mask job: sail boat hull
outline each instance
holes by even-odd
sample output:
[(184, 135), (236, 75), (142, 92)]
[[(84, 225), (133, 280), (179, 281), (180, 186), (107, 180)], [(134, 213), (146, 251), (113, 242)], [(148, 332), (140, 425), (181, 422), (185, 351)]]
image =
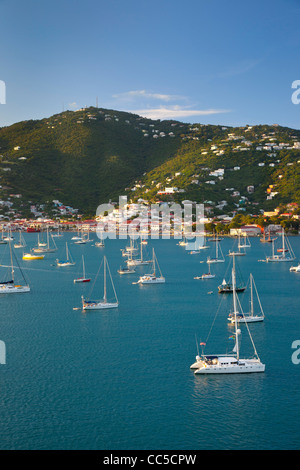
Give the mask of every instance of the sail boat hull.
[(83, 310), (100, 310), (104, 309), (117, 308), (119, 304), (118, 303), (118, 302), (113, 303), (105, 302), (94, 302), (90, 301), (90, 302), (83, 301)]
[(212, 374), (230, 374), (253, 373), (261, 373), (265, 372), (265, 365), (258, 360), (254, 359), (253, 360), (249, 359), (245, 360), (241, 359), (237, 362), (236, 358), (232, 358), (232, 361), (228, 361), (220, 362), (224, 359), (219, 357), (216, 364), (209, 364), (205, 361), (201, 361), (202, 363), (199, 368), (194, 371), (195, 375)]
[[(254, 315), (246, 315), (246, 313), (243, 317), (239, 318), (237, 318), (238, 323), (251, 323), (260, 322), (264, 321), (264, 316)], [(236, 320), (235, 319), (233, 316), (231, 318), (229, 315), (228, 320), (233, 324), (234, 324)]]
[(157, 277), (150, 275), (143, 275), (138, 281), (139, 284), (160, 284), (165, 283), (165, 278), (163, 277)]
[(0, 285), (0, 294), (22, 293), (29, 292), (30, 292), (30, 288), (29, 286), (9, 285)]

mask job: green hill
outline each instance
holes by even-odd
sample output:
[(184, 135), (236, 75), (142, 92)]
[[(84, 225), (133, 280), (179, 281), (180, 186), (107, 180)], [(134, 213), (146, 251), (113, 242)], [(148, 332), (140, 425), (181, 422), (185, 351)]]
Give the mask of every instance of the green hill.
[[(296, 143), (300, 141), (300, 131), (274, 126), (260, 126), (237, 128), (207, 125), (191, 125), (173, 121), (153, 121), (130, 113), (94, 108), (88, 108), (74, 112), (67, 111), (42, 120), (20, 122), (0, 129), (0, 153), (1, 199), (6, 200), (12, 194), (20, 194), (18, 210), (22, 211), (28, 201), (34, 204), (44, 204), (56, 199), (85, 213), (94, 212), (98, 205), (111, 199), (116, 200), (120, 194), (127, 194), (130, 200), (142, 198), (154, 201), (159, 199), (180, 201), (190, 199), (200, 202), (211, 201), (216, 205), (221, 201), (227, 201), (228, 206), (233, 208), (246, 203), (271, 207), (281, 202), (300, 202), (299, 164), (300, 150)], [(177, 188), (173, 195), (156, 194), (169, 186)], [(272, 192), (279, 192), (274, 198), (267, 201), (267, 188), (273, 184)], [(209, 174), (216, 169), (224, 169), (223, 179)], [(251, 195), (247, 189), (250, 185), (255, 188)], [(232, 188), (241, 195), (234, 197)]]

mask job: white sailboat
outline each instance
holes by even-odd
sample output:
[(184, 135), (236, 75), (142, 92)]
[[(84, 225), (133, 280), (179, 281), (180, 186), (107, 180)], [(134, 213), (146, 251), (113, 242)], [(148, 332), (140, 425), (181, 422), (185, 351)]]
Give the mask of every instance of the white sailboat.
[(202, 276), (198, 276), (194, 277), (194, 279), (199, 280), (212, 279), (216, 277), (216, 275), (211, 273), (211, 269), (209, 264), (209, 272), (201, 275)]
[(61, 261), (57, 259), (56, 258), (56, 263), (58, 267), (74, 266), (75, 264), (75, 263), (68, 248), (68, 244), (66, 242), (66, 260)]
[(238, 247), (241, 248), (249, 248), (251, 247), (251, 243), (247, 235), (246, 235), (243, 237), (244, 239), (242, 243), (240, 239), (239, 240)]
[(128, 259), (126, 262), (128, 267), (130, 266), (134, 266), (147, 265), (152, 263), (154, 261), (152, 260), (145, 260), (143, 254), (143, 245), (141, 242), (140, 247), (140, 258), (134, 258), (133, 255), (134, 250), (130, 250), (129, 253)]
[[(225, 374), (260, 373), (265, 371), (265, 365), (260, 361), (250, 332), (247, 325), (248, 334), (249, 334), (254, 351), (254, 358), (248, 358), (244, 359), (240, 357), (240, 342), (239, 337), (241, 334), (241, 330), (237, 328), (237, 321), (235, 321), (235, 336), (234, 334), (235, 342), (235, 346), (233, 350), (233, 354), (222, 354), (206, 355), (196, 356), (196, 361), (189, 367), (196, 370), (193, 372), (197, 375), (210, 374)], [(233, 266), (232, 273), (233, 294), (234, 308), (234, 314), (236, 318), (238, 313), (237, 302), (237, 296), (235, 286), (235, 271)]]
[[(165, 279), (162, 275), (155, 253), (154, 248), (153, 250), (153, 256), (152, 260), (153, 264), (153, 273), (151, 274), (146, 274), (140, 277), (138, 281), (139, 284), (160, 284), (165, 283)], [(157, 277), (156, 270), (156, 264), (160, 275), (158, 276)]]
[(84, 256), (82, 255), (83, 272), (83, 276), (75, 279), (74, 280), (73, 282), (76, 283), (86, 283), (91, 281), (91, 278), (87, 278), (85, 272), (85, 267)]
[(24, 237), (23, 238), (22, 233), (20, 229), (19, 236), (19, 243), (15, 243), (14, 246), (14, 248), (22, 248), (26, 247), (26, 243)]
[(53, 247), (50, 247), (50, 242), (49, 231), (47, 227), (47, 242), (46, 246), (39, 246), (38, 248), (34, 248), (33, 251), (35, 253), (50, 253), (55, 252), (57, 251), (57, 247), (54, 240), (51, 234), (51, 238), (53, 243)]
[[(104, 290), (103, 299), (99, 300), (85, 300), (83, 296), (82, 297), (82, 306), (83, 310), (99, 310), (104, 309), (117, 308), (119, 304), (110, 271), (108, 263), (106, 258), (105, 255), (103, 259), (104, 271)], [(106, 273), (107, 269), (109, 274), (114, 294), (114, 301), (112, 302), (107, 300), (107, 275)]]
[(238, 239), (238, 251), (229, 251), (228, 257), (229, 256), (245, 256), (246, 254), (246, 252), (245, 251), (241, 251), (241, 247), (242, 247), (240, 240), (240, 234), (239, 232)]
[(273, 240), (272, 245), (272, 256), (266, 257), (266, 262), (291, 262), (295, 260), (296, 258), (290, 243), (287, 237), (285, 237), (284, 229), (282, 229), (282, 248), (278, 249), (278, 253), (281, 253), (279, 254), (275, 254), (275, 244)]
[[(252, 274), (250, 274), (250, 312), (244, 314), (242, 310), (241, 313), (233, 314), (234, 313), (229, 314), (228, 320), (232, 323), (234, 323), (237, 321), (240, 323), (249, 323), (260, 322), (264, 321), (265, 316), (255, 282)], [(254, 308), (254, 289), (255, 291), (260, 310), (260, 313), (255, 313)]]
[[(11, 279), (10, 281), (2, 282), (0, 284), (0, 294), (22, 293), (30, 292), (30, 288), (28, 284), (24, 285), (16, 284), (15, 281), (14, 271), (13, 258), (12, 253), (11, 242), (9, 242), (10, 249), (11, 269)], [(22, 275), (24, 281), (26, 282), (24, 275), (20, 267), (21, 266), (18, 266)]]
[(300, 272), (300, 264), (299, 262), (298, 266), (294, 266), (290, 268), (290, 272), (298, 272), (296, 273)]
[[(212, 258), (208, 257), (207, 260), (207, 264), (225, 263), (225, 259), (221, 248), (219, 245), (219, 241), (217, 239), (213, 241), (217, 242), (216, 243), (216, 254), (215, 258)], [(219, 256), (219, 251), (221, 255), (221, 257), (219, 257)]]

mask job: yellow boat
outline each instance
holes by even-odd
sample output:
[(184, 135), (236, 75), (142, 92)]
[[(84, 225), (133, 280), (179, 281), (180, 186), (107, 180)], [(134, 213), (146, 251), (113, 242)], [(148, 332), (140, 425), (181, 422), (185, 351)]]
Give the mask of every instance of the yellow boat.
[(39, 260), (44, 259), (45, 255), (36, 254), (30, 253), (24, 253), (22, 259), (25, 260)]

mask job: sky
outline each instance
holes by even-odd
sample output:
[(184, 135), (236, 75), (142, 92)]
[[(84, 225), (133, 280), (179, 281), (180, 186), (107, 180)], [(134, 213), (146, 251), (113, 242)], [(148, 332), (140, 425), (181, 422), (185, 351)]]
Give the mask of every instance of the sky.
[(300, 105), (292, 102), (293, 83), (300, 79), (300, 0), (252, 0), (248, 2), (237, 0), (25, 0), (0, 0), (0, 127), (24, 120), (40, 119), (68, 110), (75, 110), (89, 105), (104, 108), (131, 112), (153, 119), (173, 119), (189, 123), (218, 124), (229, 126), (240, 126), (258, 124), (278, 124), (300, 130)]

